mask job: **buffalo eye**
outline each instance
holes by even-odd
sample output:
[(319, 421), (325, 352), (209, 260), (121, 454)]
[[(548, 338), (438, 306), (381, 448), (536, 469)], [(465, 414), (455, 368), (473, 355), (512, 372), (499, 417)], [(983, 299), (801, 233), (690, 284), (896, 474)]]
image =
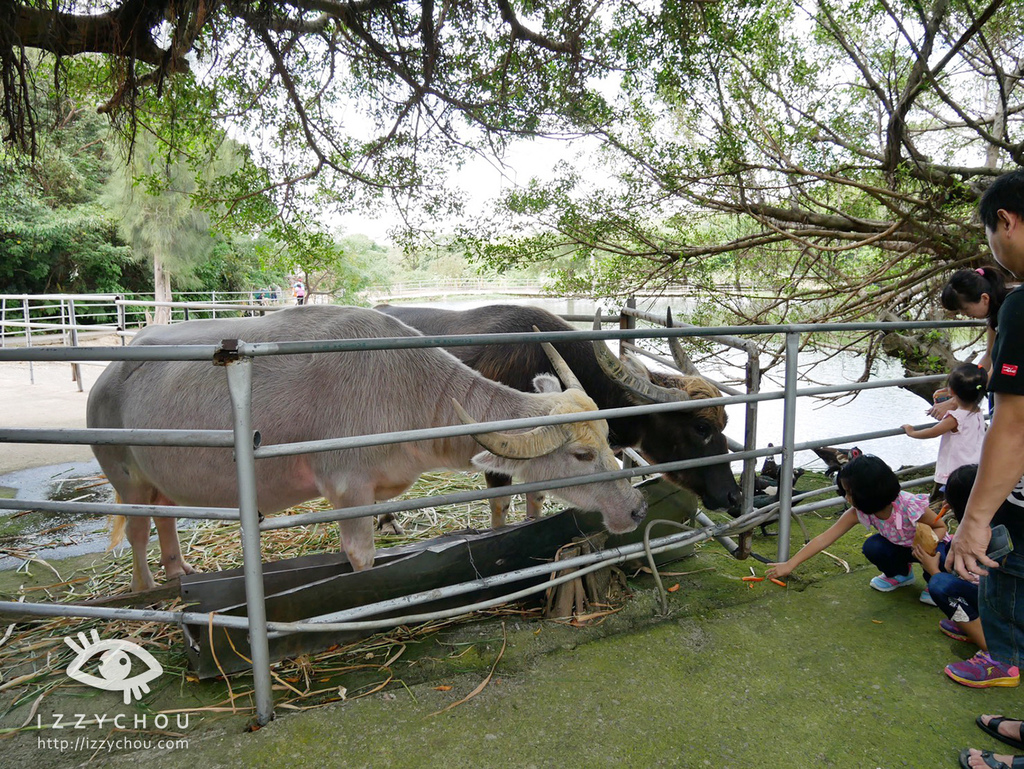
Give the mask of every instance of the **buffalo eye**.
[(704, 443), (708, 443), (711, 439), (713, 435), (713, 428), (707, 423), (702, 421), (694, 422), (694, 429), (698, 436)]
[(595, 454), (592, 450), (586, 449), (580, 449), (572, 452), (574, 456), (578, 461), (588, 463), (593, 462), (595, 458)]

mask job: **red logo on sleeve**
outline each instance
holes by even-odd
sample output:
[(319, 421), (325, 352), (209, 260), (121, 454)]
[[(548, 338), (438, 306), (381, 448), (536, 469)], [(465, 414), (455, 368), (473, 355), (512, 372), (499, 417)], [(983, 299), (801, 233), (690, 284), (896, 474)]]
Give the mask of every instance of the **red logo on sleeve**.
[(1003, 364), (1001, 370), (1001, 374), (1012, 377), (1016, 376), (1018, 371), (1018, 366), (1010, 364)]

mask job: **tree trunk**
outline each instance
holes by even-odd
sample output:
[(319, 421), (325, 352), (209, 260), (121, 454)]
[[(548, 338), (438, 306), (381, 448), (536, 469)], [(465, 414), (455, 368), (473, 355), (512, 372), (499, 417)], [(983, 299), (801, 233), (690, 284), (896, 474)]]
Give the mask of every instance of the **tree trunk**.
[[(159, 255), (154, 255), (154, 279), (155, 301), (160, 302), (172, 302), (172, 297), (169, 272), (167, 272)], [(157, 306), (154, 313), (154, 324), (166, 325), (170, 323), (171, 315), (171, 307)]]
[[(900, 360), (904, 366), (904, 377), (910, 377), (934, 374), (946, 374), (962, 361), (958, 360), (944, 337), (938, 339), (928, 336), (927, 330), (907, 333), (889, 332), (882, 339), (882, 348), (885, 353)], [(918, 395), (931, 404), (933, 392), (943, 386), (942, 383), (917, 383), (910, 385), (902, 385), (903, 388)]]
[[(936, 334), (933, 330), (922, 329), (903, 332), (886, 332), (881, 339), (881, 349), (888, 356), (899, 360), (904, 366), (904, 376), (908, 378), (927, 375), (947, 374), (957, 365), (962, 362), (969, 362), (973, 355), (966, 361), (959, 361), (951, 347), (948, 337), (944, 334)], [(940, 383), (917, 383), (900, 387), (917, 395), (931, 404), (933, 392), (944, 385)], [(903, 319), (884, 309), (879, 312), (878, 321), (899, 321)]]

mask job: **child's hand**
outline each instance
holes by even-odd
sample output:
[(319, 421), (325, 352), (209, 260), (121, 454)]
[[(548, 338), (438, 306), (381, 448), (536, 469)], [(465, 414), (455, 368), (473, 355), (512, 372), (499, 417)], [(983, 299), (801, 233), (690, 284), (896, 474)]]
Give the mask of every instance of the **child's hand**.
[(912, 553), (916, 559), (920, 562), (925, 570), (930, 574), (935, 574), (939, 572), (939, 558), (937, 554), (930, 555), (919, 545), (915, 543), (912, 547)]
[(909, 424), (905, 424), (901, 426), (906, 435), (911, 436), (914, 431), (914, 427)]
[(782, 578), (787, 576), (791, 573), (793, 569), (788, 562), (776, 563), (770, 563), (766, 575), (769, 579), (776, 578)]

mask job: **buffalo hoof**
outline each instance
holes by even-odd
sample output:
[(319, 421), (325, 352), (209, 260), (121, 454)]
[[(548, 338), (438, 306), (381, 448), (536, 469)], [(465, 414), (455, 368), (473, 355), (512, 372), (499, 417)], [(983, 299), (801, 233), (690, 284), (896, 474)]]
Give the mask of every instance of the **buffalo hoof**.
[(165, 579), (170, 580), (177, 579), (184, 575), (196, 573), (196, 569), (188, 563), (183, 561), (176, 561), (175, 563), (169, 564), (164, 564)]
[(391, 516), (382, 516), (377, 519), (377, 530), (382, 535), (404, 536), (406, 532), (395, 517)]

